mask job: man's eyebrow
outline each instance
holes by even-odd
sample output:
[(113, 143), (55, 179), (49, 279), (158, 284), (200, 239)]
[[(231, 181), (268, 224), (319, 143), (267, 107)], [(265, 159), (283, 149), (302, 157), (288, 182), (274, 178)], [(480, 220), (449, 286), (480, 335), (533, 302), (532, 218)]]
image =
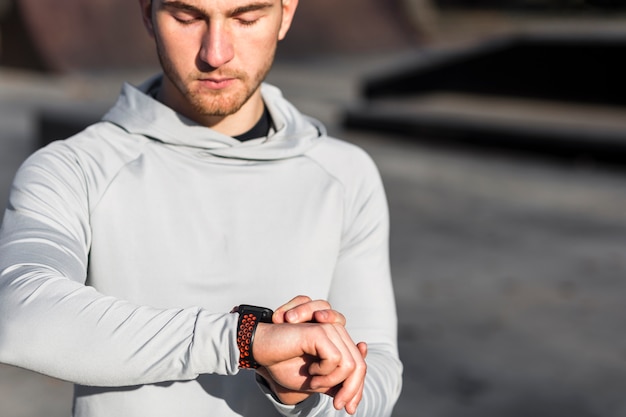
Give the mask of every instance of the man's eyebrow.
[(273, 7), (275, 3), (269, 2), (256, 2), (250, 4), (238, 7), (230, 11), (229, 14), (232, 16), (234, 16), (250, 12), (256, 11)]
[[(237, 7), (227, 12), (229, 16), (235, 16), (246, 13), (265, 9), (270, 8), (274, 6), (273, 2), (267, 2), (260, 1)], [(208, 14), (205, 10), (201, 8), (179, 0), (163, 0), (162, 6), (168, 8), (172, 8), (187, 11), (194, 12), (199, 14), (208, 15)]]
[(203, 14), (206, 14), (205, 11), (197, 7), (179, 0), (162, 0), (162, 7), (175, 9)]

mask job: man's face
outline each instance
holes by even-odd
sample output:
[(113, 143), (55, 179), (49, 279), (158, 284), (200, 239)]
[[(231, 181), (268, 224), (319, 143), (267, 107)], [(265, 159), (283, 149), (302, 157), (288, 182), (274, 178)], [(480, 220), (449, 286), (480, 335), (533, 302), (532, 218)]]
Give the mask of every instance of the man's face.
[(212, 0), (140, 0), (144, 14), (144, 21), (156, 42), (158, 55), (165, 75), (160, 98), (166, 104), (183, 114), (197, 121), (204, 122), (226, 117), (237, 113), (251, 101), (261, 101), (259, 87), (270, 70), (278, 41), (284, 37), (289, 27), (298, 0)]

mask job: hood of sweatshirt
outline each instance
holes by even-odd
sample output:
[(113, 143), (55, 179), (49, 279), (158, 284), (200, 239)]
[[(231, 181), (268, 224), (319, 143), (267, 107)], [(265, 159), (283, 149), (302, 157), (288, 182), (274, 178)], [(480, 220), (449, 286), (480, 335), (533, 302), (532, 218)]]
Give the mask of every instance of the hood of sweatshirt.
[(125, 83), (115, 105), (103, 116), (103, 120), (115, 124), (129, 133), (141, 135), (170, 145), (199, 148), (217, 157), (248, 160), (274, 160), (290, 158), (301, 155), (318, 142), (326, 133), (324, 126), (319, 121), (303, 115), (283, 97), (279, 89), (268, 84), (263, 84), (261, 88), (263, 99), (271, 115), (274, 127), (268, 136), (243, 142), (196, 123), (161, 103), (148, 93), (151, 87), (160, 82), (161, 74), (136, 87)]

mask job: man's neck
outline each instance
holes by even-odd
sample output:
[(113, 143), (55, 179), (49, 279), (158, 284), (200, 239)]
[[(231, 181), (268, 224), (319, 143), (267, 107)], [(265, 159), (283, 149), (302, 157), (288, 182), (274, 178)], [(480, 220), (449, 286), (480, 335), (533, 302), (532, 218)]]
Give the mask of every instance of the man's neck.
[(262, 115), (255, 125), (249, 130), (240, 135), (233, 136), (234, 138), (240, 141), (246, 141), (260, 138), (267, 137), (272, 127), (272, 119), (267, 107), (264, 107), (264, 111)]

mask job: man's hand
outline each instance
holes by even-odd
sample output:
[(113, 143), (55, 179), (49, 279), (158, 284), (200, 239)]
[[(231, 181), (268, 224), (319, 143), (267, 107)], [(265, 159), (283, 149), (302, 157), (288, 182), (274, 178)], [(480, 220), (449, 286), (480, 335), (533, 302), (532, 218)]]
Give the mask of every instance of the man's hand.
[[(295, 404), (307, 398), (313, 393), (323, 393), (334, 397), (334, 405), (337, 410), (345, 408), (348, 413), (354, 414), (362, 396), (366, 367), (364, 359), (367, 354), (367, 346), (364, 342), (355, 345), (344, 327), (346, 320), (342, 314), (332, 309), (326, 301), (318, 300), (313, 302), (309, 297), (299, 296), (277, 309), (273, 318), (275, 325), (259, 324), (254, 346), (254, 358), (264, 367), (257, 370), (266, 380), (279, 399), (286, 404)], [(302, 354), (296, 356), (299, 348)]]
[(275, 310), (273, 317), (273, 323), (303, 323), (307, 322), (330, 323), (339, 324), (345, 326), (346, 320), (342, 314), (332, 309), (331, 305), (326, 300), (313, 300), (306, 296), (297, 296), (282, 306)]

